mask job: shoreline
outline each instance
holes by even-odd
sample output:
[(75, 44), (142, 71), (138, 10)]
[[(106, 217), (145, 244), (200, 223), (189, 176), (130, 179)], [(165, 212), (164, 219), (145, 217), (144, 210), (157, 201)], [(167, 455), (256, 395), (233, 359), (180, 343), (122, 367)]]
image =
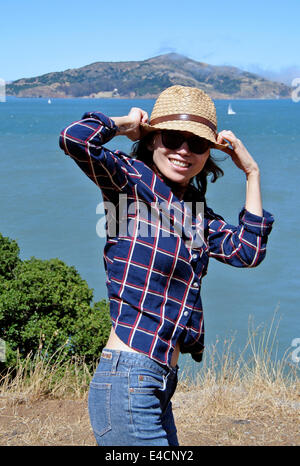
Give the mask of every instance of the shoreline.
[[(95, 97), (83, 96), (79, 97), (67, 96), (64, 97), (60, 96), (43, 96), (39, 97), (33, 96), (21, 96), (11, 95), (7, 94), (6, 97), (18, 99), (35, 99), (39, 100), (48, 99), (54, 99), (69, 100), (73, 99), (84, 100), (141, 100), (155, 100), (158, 96), (138, 96), (132, 97), (128, 96), (110, 97)], [(276, 98), (272, 97), (269, 98), (265, 97), (211, 97), (215, 101), (221, 100), (228, 101), (240, 100), (243, 101), (273, 101), (292, 100), (291, 96), (287, 97), (280, 97)]]

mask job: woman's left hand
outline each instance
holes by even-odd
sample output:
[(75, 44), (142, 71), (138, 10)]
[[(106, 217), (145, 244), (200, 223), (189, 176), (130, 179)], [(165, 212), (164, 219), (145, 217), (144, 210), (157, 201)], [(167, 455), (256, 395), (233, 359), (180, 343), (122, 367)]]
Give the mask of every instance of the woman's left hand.
[(223, 149), (224, 152), (228, 153), (231, 157), (236, 166), (243, 171), (244, 171), (247, 176), (253, 173), (259, 173), (259, 168), (256, 162), (245, 147), (241, 140), (236, 137), (232, 131), (227, 130), (223, 130), (218, 134), (217, 139), (217, 143), (222, 144), (229, 142), (231, 145), (232, 149), (229, 147)]

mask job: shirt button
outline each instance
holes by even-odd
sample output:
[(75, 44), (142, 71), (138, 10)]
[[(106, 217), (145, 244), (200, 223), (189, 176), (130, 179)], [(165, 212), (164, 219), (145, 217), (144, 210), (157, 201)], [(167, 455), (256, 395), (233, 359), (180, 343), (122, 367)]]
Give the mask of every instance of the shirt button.
[(184, 311), (184, 316), (188, 316), (189, 315), (188, 311)]
[(193, 260), (197, 259), (198, 256), (195, 252), (192, 256), (192, 259), (195, 259)]
[(194, 282), (192, 286), (195, 288), (199, 288), (199, 286), (198, 282)]

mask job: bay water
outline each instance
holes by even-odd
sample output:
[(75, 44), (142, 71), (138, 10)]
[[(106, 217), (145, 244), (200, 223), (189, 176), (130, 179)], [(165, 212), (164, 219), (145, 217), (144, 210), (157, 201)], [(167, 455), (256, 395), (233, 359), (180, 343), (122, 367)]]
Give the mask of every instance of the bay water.
[[(44, 259), (56, 257), (73, 266), (94, 290), (94, 301), (107, 297), (103, 261), (103, 248), (106, 240), (96, 235), (96, 225), (100, 218), (95, 209), (102, 199), (100, 191), (58, 147), (59, 132), (71, 122), (80, 119), (84, 112), (97, 110), (113, 117), (127, 114), (131, 107), (140, 107), (151, 113), (154, 100), (100, 99), (52, 99), (51, 104), (45, 99), (20, 99), (8, 97), (6, 103), (0, 103), (0, 233), (18, 241), (23, 261), (33, 256)], [(236, 115), (227, 115), (228, 101), (215, 101), (218, 115), (218, 129), (230, 129), (241, 139), (260, 166), (264, 208), (274, 215), (276, 221), (269, 239), (266, 259), (259, 267), (252, 269), (236, 269), (211, 259), (202, 287), (207, 346), (233, 338), (233, 349), (237, 352), (244, 347), (248, 337), (249, 317), (255, 327), (261, 326), (268, 328), (274, 316), (278, 329), (274, 340), (279, 358), (300, 338), (299, 312), (300, 284), (299, 220), (300, 208), (299, 192), (300, 178), (300, 105), (290, 100), (236, 100), (232, 102)], [(207, 204), (232, 224), (237, 224), (239, 212), (244, 205), (245, 195), (245, 175), (221, 151), (213, 151), (226, 175), (213, 184), (208, 183)], [(124, 137), (117, 137), (108, 143), (107, 147), (129, 152), (132, 143)], [(180, 356), (180, 365), (197, 373), (199, 366), (188, 355)], [(297, 361), (291, 357), (291, 364), (297, 365)]]

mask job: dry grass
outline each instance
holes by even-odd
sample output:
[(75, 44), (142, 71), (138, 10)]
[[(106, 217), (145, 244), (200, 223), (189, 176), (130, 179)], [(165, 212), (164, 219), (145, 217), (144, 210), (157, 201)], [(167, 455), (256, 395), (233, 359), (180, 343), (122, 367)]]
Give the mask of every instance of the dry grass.
[[(181, 445), (300, 445), (299, 419), (300, 403), (300, 386), (297, 367), (290, 364), (291, 359), (288, 354), (280, 360), (273, 356), (276, 331), (273, 320), (268, 330), (250, 329), (248, 341), (242, 353), (237, 358), (232, 352), (232, 341), (226, 342), (221, 352), (214, 346), (206, 356), (196, 380), (185, 374), (181, 380), (173, 401), (174, 414)], [(62, 353), (58, 352), (51, 361), (46, 362), (38, 355), (34, 361), (29, 357), (19, 366), (14, 378), (6, 377), (2, 379), (0, 389), (0, 445), (95, 445), (89, 422), (87, 408), (87, 393), (91, 374), (84, 362), (77, 360), (67, 361), (62, 357)]]
[(248, 342), (240, 356), (235, 358), (231, 349), (232, 341), (226, 343), (221, 352), (214, 346), (205, 361), (197, 380), (192, 383), (185, 378), (174, 401), (174, 409), (177, 423), (182, 428), (181, 440), (183, 444), (190, 445), (300, 445), (300, 381), (297, 367), (290, 364), (291, 358), (287, 353), (280, 361), (273, 355), (277, 328), (274, 328), (274, 318), (268, 330), (250, 329)]
[(41, 352), (38, 352), (34, 358), (29, 354), (23, 362), (19, 360), (15, 369), (8, 371), (8, 373), (0, 379), (0, 397), (7, 397), (12, 401), (21, 402), (30, 400), (33, 401), (46, 397), (58, 399), (63, 399), (67, 398), (76, 399), (80, 399), (87, 392), (92, 374), (88, 367), (83, 360), (77, 357), (67, 358), (63, 352), (64, 347), (62, 347), (50, 358), (46, 360), (43, 357)]

